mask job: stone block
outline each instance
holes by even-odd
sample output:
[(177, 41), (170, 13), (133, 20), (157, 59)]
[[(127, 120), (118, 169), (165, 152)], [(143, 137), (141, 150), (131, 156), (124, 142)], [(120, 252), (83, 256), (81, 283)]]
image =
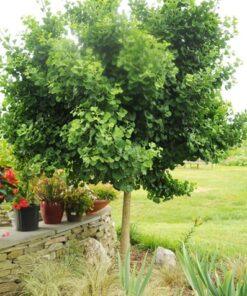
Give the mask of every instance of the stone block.
[(62, 242), (66, 242), (67, 241), (67, 237), (65, 236), (61, 236), (57, 237), (48, 239), (45, 243), (45, 246), (49, 246), (49, 245)]
[(8, 252), (7, 258), (10, 259), (14, 259), (24, 254), (24, 250), (25, 249), (22, 248), (14, 250), (9, 253)]
[(36, 252), (41, 250), (44, 249), (45, 244), (43, 240), (38, 242), (30, 244), (29, 245), (25, 250), (25, 254), (27, 254), (36, 253)]
[(81, 233), (83, 228), (79, 226), (80, 227), (77, 227), (73, 229), (72, 228), (72, 233), (75, 234)]
[(6, 260), (7, 258), (7, 254), (5, 253), (0, 253), (0, 262)]
[(7, 260), (0, 262), (0, 270), (8, 270), (13, 268), (14, 266), (15, 265), (11, 262), (13, 261)]
[(0, 270), (0, 278), (5, 277), (11, 274), (11, 269), (6, 269), (8, 270)]
[(51, 245), (49, 245), (48, 249), (49, 253), (51, 251), (56, 251), (61, 249), (64, 248), (64, 244), (62, 243), (55, 243)]
[(174, 268), (176, 265), (176, 257), (175, 253), (168, 249), (166, 249), (162, 247), (158, 247), (156, 253), (155, 259), (155, 263), (158, 265), (165, 266), (168, 268)]
[(10, 292), (13, 292), (13, 294), (16, 290), (18, 286), (15, 282), (12, 282), (8, 283), (0, 283), (0, 295), (5, 295)]

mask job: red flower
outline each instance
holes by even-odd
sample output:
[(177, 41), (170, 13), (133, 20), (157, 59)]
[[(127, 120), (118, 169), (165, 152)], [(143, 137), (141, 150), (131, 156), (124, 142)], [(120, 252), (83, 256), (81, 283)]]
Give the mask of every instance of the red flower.
[(18, 183), (18, 180), (17, 180), (14, 172), (13, 169), (10, 168), (10, 169), (5, 170), (4, 175), (4, 177), (10, 184), (15, 185)]
[(29, 205), (28, 201), (24, 198), (20, 198), (19, 200), (14, 202), (12, 206), (13, 206), (13, 208), (17, 210), (21, 210), (21, 209), (29, 207)]
[(19, 203), (21, 207), (21, 208), (25, 208), (29, 207), (29, 204), (27, 200), (23, 198), (21, 198), (19, 202)]

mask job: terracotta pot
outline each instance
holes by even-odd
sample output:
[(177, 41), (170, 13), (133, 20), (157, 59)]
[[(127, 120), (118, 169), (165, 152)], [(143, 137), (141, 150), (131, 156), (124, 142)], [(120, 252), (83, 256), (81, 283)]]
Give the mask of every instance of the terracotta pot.
[(68, 222), (79, 222), (81, 221), (83, 216), (81, 215), (83, 214), (77, 214), (79, 213), (69, 210), (67, 210), (66, 213), (67, 218)]
[(33, 204), (26, 208), (24, 208), (20, 210), (14, 210), (15, 216), (15, 220), (16, 230), (19, 231), (25, 232), (28, 231), (33, 231), (38, 229), (39, 217), (39, 206)]
[(64, 211), (64, 207), (63, 203), (59, 202), (55, 202), (49, 201), (51, 202), (43, 201), (42, 201), (40, 205), (41, 213), (43, 219), (45, 224), (60, 224), (63, 216)]
[(95, 200), (93, 206), (93, 208), (91, 210), (87, 211), (87, 214), (93, 214), (107, 206), (109, 204), (109, 200)]

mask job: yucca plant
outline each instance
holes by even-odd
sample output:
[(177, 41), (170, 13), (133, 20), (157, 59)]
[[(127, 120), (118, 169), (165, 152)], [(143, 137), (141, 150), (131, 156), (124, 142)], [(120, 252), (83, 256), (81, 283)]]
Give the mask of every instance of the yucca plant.
[(200, 259), (197, 255), (193, 257), (189, 254), (184, 244), (182, 250), (182, 251), (179, 255), (180, 262), (186, 277), (190, 285), (194, 291), (199, 296), (247, 296), (247, 275), (245, 272), (244, 278), (240, 280), (235, 280), (233, 272), (228, 271), (224, 272), (220, 277), (215, 268), (213, 259), (211, 261)]
[(119, 272), (120, 280), (121, 284), (126, 296), (140, 296), (144, 295), (145, 291), (150, 280), (154, 265), (154, 256), (151, 263), (147, 268), (147, 252), (142, 262), (140, 269), (138, 270), (136, 262), (133, 266), (133, 268), (131, 268), (131, 258), (130, 260), (131, 255), (130, 250), (128, 250), (124, 259), (122, 260), (119, 254), (118, 256)]

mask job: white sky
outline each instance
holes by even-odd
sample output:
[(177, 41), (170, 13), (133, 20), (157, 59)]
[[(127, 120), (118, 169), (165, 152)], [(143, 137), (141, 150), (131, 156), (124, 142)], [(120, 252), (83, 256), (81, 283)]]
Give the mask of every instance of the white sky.
[[(247, 109), (247, 93), (246, 89), (247, 83), (244, 79), (247, 79), (247, 33), (246, 35), (247, 27), (247, 19), (246, 15), (247, 7), (247, 0), (220, 0), (220, 13), (223, 15), (236, 16), (239, 22), (238, 26), (239, 34), (232, 42), (232, 46), (238, 57), (242, 60), (243, 64), (238, 70), (236, 74), (236, 84), (230, 91), (224, 92), (224, 98), (231, 101), (235, 111), (239, 111)], [(21, 17), (27, 15), (33, 15), (39, 17), (40, 14), (38, 5), (36, 0), (0, 0), (0, 30), (5, 28), (15, 35), (23, 29)], [(60, 10), (63, 6), (64, 0), (51, 0), (53, 9)], [(127, 7), (128, 0), (123, 0), (122, 6), (125, 10)], [(155, 0), (148, 0), (149, 3), (155, 3)]]

